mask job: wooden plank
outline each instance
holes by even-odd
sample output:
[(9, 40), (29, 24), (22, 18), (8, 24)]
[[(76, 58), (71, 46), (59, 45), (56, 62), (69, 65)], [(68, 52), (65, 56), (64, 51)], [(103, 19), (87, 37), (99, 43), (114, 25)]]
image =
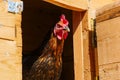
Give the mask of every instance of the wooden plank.
[(1, 1), (0, 4), (0, 25), (8, 26), (13, 27), (15, 27), (15, 14), (11, 13), (8, 13), (7, 9), (7, 5), (8, 3), (4, 1)]
[(3, 55), (12, 54), (16, 54), (16, 42), (15, 41), (11, 41), (5, 40), (0, 39), (0, 55), (1, 55), (5, 54)]
[(15, 40), (15, 28), (2, 26), (0, 28), (0, 38), (5, 39), (11, 40)]
[(21, 45), (22, 47), (22, 32), (20, 27), (16, 27), (16, 42), (17, 44), (16, 45), (20, 47)]
[(44, 1), (54, 4), (58, 6), (63, 7), (67, 9), (78, 11), (88, 10), (86, 9), (88, 8), (87, 1), (85, 0), (75, 0), (77, 1), (71, 0), (44, 0)]
[(19, 55), (17, 52), (16, 42), (15, 41), (11, 41), (5, 40), (0, 39), (0, 76), (1, 74), (0, 79), (3, 80), (22, 80), (22, 75), (21, 77), (22, 71), (21, 61), (22, 63), (21, 59), (22, 61), (21, 57), (22, 58), (19, 52)]
[(15, 29), (16, 27), (16, 34), (15, 32), (16, 36), (16, 40), (17, 46), (22, 46), (22, 34), (21, 25), (21, 21), (22, 19), (20, 14), (16, 14), (15, 17), (16, 15), (16, 24), (15, 22), (16, 26)]
[(6, 7), (7, 3), (8, 2), (4, 2), (3, 0), (0, 0), (0, 14), (1, 12), (4, 13), (2, 12), (6, 13), (7, 11), (7, 5)]
[(97, 40), (99, 41), (105, 39), (109, 37), (111, 37), (111, 38), (116, 35), (119, 34), (120, 30), (120, 25), (119, 27), (120, 23), (119, 20), (120, 22), (120, 17), (116, 17), (118, 18), (111, 19), (103, 22), (97, 23), (96, 32), (97, 30)]
[[(118, 0), (119, 1), (115, 1), (109, 4), (105, 5), (101, 7), (96, 10), (96, 16), (102, 15), (103, 14), (107, 12), (108, 10), (113, 9), (120, 6), (120, 1)], [(93, 0), (93, 1), (94, 1), (95, 0)], [(97, 1), (98, 1), (99, 0), (97, 0)], [(100, 3), (100, 5), (101, 5), (101, 4)]]
[(93, 9), (95, 10), (100, 8), (104, 6), (112, 3), (118, 1), (116, 0), (89, 0), (90, 2), (89, 6)]
[(0, 13), (0, 25), (11, 27), (15, 27), (15, 18), (14, 14), (8, 13), (1, 13), (1, 10)]
[(100, 66), (100, 70), (99, 71), (100, 75), (99, 80), (119, 80), (120, 78), (120, 62), (116, 63), (108, 64)]
[(75, 80), (84, 80), (84, 71), (83, 56), (83, 41), (82, 30), (82, 26), (81, 21), (82, 17), (80, 12), (77, 12), (73, 11), (73, 42), (74, 50), (73, 48), (74, 52), (74, 66)]
[(112, 39), (108, 38), (98, 42), (98, 51), (99, 61), (99, 65), (107, 64), (111, 63), (120, 62), (120, 56), (119, 58), (120, 54), (120, 49), (119, 44), (120, 38), (118, 37), (113, 37)]
[(21, 24), (22, 18), (21, 14), (15, 14), (15, 24), (17, 27), (21, 27)]
[(10, 56), (6, 55), (1, 55), (0, 58), (0, 76), (1, 74), (0, 79), (3, 80), (22, 80), (21, 74), (22, 72), (21, 66), (21, 62), (19, 61), (21, 61), (20, 57), (22, 56), (8, 55)]
[(100, 22), (110, 19), (120, 16), (120, 1), (118, 2), (114, 2), (116, 3), (105, 6), (102, 8), (97, 10), (97, 14), (96, 12), (97, 18), (96, 19), (97, 23)]
[(120, 17), (116, 17), (118, 18), (111, 19), (103, 22), (98, 23), (96, 28), (97, 32), (98, 49), (99, 61), (99, 65), (107, 64), (111, 63), (120, 62), (120, 56), (119, 58), (120, 54), (120, 46), (119, 48), (120, 42), (120, 24), (119, 20), (120, 22)]
[[(91, 56), (90, 53), (91, 52), (89, 46), (90, 46), (90, 42), (89, 39), (90, 41), (89, 37), (90, 33), (89, 35), (88, 22), (88, 11), (86, 11), (83, 15), (82, 23), (83, 29), (82, 27), (83, 31), (82, 29), (83, 35), (83, 42), (84, 46), (83, 44), (84, 56), (83, 54), (84, 60), (84, 80), (92, 80), (91, 70), (91, 66), (92, 68), (93, 66), (92, 67), (90, 62), (92, 61), (90, 57)], [(93, 69), (94, 69), (94, 68), (93, 67)]]
[(96, 21), (97, 23), (100, 22), (114, 18), (120, 16), (120, 6), (109, 10), (108, 10), (101, 15), (97, 16)]
[(18, 45), (17, 50), (17, 55), (20, 56), (21, 56), (21, 62), (22, 60), (22, 47), (19, 47)]
[[(19, 19), (22, 19), (18, 15), (17, 18), (16, 18), (15, 14), (11, 13), (8, 13), (7, 8), (8, 2), (3, 0), (2, 1), (0, 0), (0, 76), (1, 74), (0, 79), (3, 80), (22, 80), (22, 48), (18, 48), (16, 45), (15, 36), (16, 38), (15, 32), (16, 34), (15, 27), (15, 26), (19, 26), (17, 25), (22, 26), (20, 25), (21, 20)], [(17, 23), (18, 21), (19, 23), (19, 24)], [(17, 0), (13, 0), (15, 1)]]

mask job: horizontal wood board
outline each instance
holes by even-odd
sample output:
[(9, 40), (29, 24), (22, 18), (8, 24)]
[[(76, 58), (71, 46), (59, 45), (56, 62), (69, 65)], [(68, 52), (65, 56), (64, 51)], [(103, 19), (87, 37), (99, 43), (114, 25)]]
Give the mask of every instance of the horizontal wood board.
[(100, 65), (107, 64), (111, 63), (120, 62), (120, 45), (119, 47), (120, 43), (120, 24), (119, 20), (120, 22), (120, 17), (116, 17), (118, 18), (115, 18), (108, 20), (98, 23), (97, 24), (96, 30), (97, 32), (97, 36), (98, 48), (99, 64)]

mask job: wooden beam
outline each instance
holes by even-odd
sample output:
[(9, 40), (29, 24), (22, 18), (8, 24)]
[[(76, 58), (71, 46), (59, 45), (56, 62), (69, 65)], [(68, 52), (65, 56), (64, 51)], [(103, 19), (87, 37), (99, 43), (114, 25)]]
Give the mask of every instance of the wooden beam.
[(79, 0), (73, 1), (75, 0), (43, 0), (45, 1), (56, 5), (64, 8), (72, 10), (79, 11), (87, 10), (88, 7), (87, 2), (86, 0)]
[(100, 22), (110, 19), (120, 16), (120, 1), (118, 2), (116, 2), (112, 4), (107, 5), (97, 10), (96, 15), (97, 16), (96, 21), (99, 22)]
[(75, 80), (84, 80), (83, 77), (84, 79), (84, 74), (83, 59), (83, 41), (82, 30), (82, 26), (81, 21), (82, 17), (80, 12), (77, 12), (73, 11), (73, 39), (74, 53), (74, 66)]

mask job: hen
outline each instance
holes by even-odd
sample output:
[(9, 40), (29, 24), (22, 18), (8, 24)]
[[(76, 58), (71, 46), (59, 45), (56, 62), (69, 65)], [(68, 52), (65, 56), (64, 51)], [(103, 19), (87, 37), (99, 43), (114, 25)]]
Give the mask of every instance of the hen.
[(30, 76), (29, 80), (59, 80), (60, 76), (61, 76), (62, 66), (62, 55), (64, 43), (64, 41), (67, 37), (68, 36), (68, 32), (70, 32), (70, 30), (68, 26), (69, 22), (68, 21), (65, 17), (65, 15), (61, 15), (60, 20), (57, 24), (56, 22), (56, 24), (53, 31), (51, 35), (51, 37), (46, 45), (43, 50), (42, 54), (34, 63), (31, 68), (29, 74), (29, 78)]

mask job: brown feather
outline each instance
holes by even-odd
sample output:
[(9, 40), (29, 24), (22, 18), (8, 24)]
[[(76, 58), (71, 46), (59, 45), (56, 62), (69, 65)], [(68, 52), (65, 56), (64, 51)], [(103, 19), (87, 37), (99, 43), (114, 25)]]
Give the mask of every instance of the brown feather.
[(30, 76), (29, 80), (59, 80), (60, 76), (61, 76), (62, 66), (62, 54), (63, 50), (64, 40), (59, 40), (52, 34), (50, 39), (46, 46), (45, 47), (43, 51), (43, 53), (33, 65), (30, 71), (29, 78)]

